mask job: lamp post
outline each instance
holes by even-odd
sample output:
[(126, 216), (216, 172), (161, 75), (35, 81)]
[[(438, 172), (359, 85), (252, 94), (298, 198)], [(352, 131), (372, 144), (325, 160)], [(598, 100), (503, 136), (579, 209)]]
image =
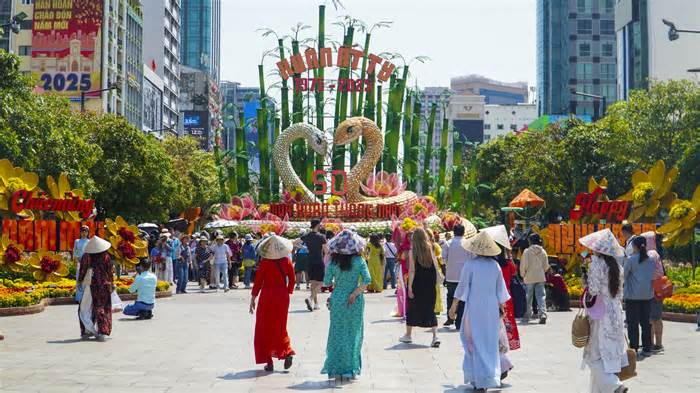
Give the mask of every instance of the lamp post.
[(674, 23), (666, 19), (662, 19), (662, 21), (665, 25), (669, 27), (668, 35), (668, 39), (671, 41), (676, 41), (679, 37), (679, 33), (689, 33), (700, 34), (700, 30), (678, 29)]
[[(574, 89), (572, 89), (570, 94), (594, 99), (594, 116), (593, 120), (596, 121), (601, 117), (601, 114), (604, 115), (606, 110), (606, 97), (602, 95), (596, 95), (588, 93), (583, 92), (579, 92)], [(600, 107), (602, 102), (602, 109)]]
[(107, 88), (103, 89), (88, 91), (81, 91), (80, 108), (81, 113), (85, 112), (85, 97), (87, 94), (96, 93), (101, 93), (105, 91), (115, 90), (118, 86), (117, 82), (112, 82), (114, 83), (109, 84)]
[[(9, 18), (11, 19), (6, 23), (0, 24), (0, 35), (4, 34), (5, 29), (8, 28), (10, 29), (11, 33), (18, 34), (22, 30), (21, 24), (24, 20), (28, 18), (28, 14), (21, 12)], [(12, 34), (9, 34), (8, 37), (9, 42), (8, 49), (12, 52), (13, 45), (12, 44)]]

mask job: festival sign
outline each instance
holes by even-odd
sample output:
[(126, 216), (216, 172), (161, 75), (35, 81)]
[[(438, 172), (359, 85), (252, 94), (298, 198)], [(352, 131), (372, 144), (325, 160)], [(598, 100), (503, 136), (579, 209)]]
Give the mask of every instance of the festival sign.
[(629, 213), (630, 201), (624, 200), (615, 200), (611, 201), (603, 198), (606, 189), (602, 187), (596, 187), (593, 192), (587, 193), (584, 192), (577, 195), (575, 203), (575, 207), (570, 210), (570, 216), (571, 220), (580, 220), (585, 217), (592, 218), (595, 216), (608, 222), (621, 222), (626, 219)]
[(91, 0), (34, 0), (31, 65), (32, 77), (36, 80), (37, 85), (45, 91), (51, 91), (64, 96), (80, 97), (81, 93), (101, 88), (101, 31), (103, 12), (103, 2)]
[(83, 219), (89, 218), (93, 213), (95, 206), (95, 201), (83, 199), (79, 196), (70, 194), (64, 199), (60, 199), (48, 198), (44, 192), (40, 192), (35, 196), (31, 191), (25, 190), (18, 190), (12, 194), (10, 201), (10, 211), (17, 214), (26, 209), (31, 210), (37, 210), (55, 212), (78, 212)]
[(50, 220), (23, 220), (3, 219), (2, 224), (2, 235), (7, 237), (13, 242), (23, 245), (26, 251), (44, 250), (55, 251), (72, 251), (74, 242), (76, 239), (80, 238), (80, 229), (83, 224), (90, 228), (90, 236), (97, 235), (104, 238), (105, 234), (104, 223), (90, 220), (82, 222), (74, 222)]
[[(586, 248), (578, 242), (578, 239), (591, 233), (607, 228), (611, 230), (620, 241), (622, 241), (622, 224), (550, 224), (543, 236), (548, 255), (572, 255), (582, 253)], [(656, 230), (656, 224), (651, 223), (645, 224), (633, 224), (633, 232), (637, 234)]]
[[(332, 49), (328, 47), (320, 48), (319, 52), (314, 47), (310, 47), (305, 50), (303, 56), (301, 53), (292, 55), (289, 60), (284, 59), (276, 63), (282, 80), (286, 80), (293, 75), (320, 68), (333, 67), (333, 60)], [(394, 71), (396, 67), (393, 63), (377, 55), (369, 53), (367, 57), (367, 64), (365, 70), (368, 76), (374, 74), (379, 66), (379, 70), (376, 76), (379, 81), (386, 82)], [(362, 50), (346, 46), (340, 46), (337, 52), (335, 66), (357, 70), (365, 54)], [(369, 80), (340, 79), (338, 88), (348, 92), (370, 87)], [(311, 86), (312, 91), (320, 91), (324, 85), (323, 80), (310, 78), (294, 78), (295, 89)], [(326, 86), (332, 88), (337, 86)]]
[(343, 203), (332, 204), (324, 203), (271, 203), (269, 212), (279, 217), (287, 217), (292, 220), (298, 220), (314, 218), (335, 218), (343, 220), (356, 220), (360, 221), (383, 220), (388, 220), (394, 217), (398, 217), (403, 210), (404, 204), (395, 203), (393, 204), (377, 204)]

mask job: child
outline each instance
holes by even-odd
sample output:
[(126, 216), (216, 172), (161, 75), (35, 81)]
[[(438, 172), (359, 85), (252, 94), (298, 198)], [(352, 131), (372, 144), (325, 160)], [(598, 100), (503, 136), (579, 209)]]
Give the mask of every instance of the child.
[(499, 351), (501, 367), (501, 375), (500, 379), (503, 380), (508, 376), (508, 372), (514, 368), (512, 364), (507, 357), (506, 354), (509, 350), (509, 342), (504, 320), (505, 317), (502, 307), (499, 312), (501, 317), (499, 337)]
[(137, 316), (137, 319), (151, 319), (153, 315), (152, 313), (155, 303), (155, 294), (157, 282), (156, 276), (150, 272), (150, 263), (146, 260), (142, 260), (136, 268), (138, 273), (129, 289), (129, 293), (137, 293), (137, 299), (135, 303), (125, 307), (123, 314), (131, 316)]

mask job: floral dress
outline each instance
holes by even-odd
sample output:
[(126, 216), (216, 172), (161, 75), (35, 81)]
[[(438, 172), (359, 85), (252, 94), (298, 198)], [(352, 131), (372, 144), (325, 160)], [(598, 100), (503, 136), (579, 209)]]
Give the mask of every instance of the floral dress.
[(361, 370), (361, 350), (363, 341), (364, 319), (364, 295), (360, 294), (351, 306), (347, 306), (347, 301), (352, 292), (360, 285), (368, 285), (372, 280), (366, 263), (362, 257), (357, 256), (353, 258), (350, 270), (343, 272), (336, 263), (330, 263), (326, 270), (324, 283), (327, 287), (334, 281), (335, 288), (330, 298), (330, 324), (326, 352), (326, 359), (321, 373), (326, 374), (330, 377), (343, 376), (350, 377), (359, 375)]

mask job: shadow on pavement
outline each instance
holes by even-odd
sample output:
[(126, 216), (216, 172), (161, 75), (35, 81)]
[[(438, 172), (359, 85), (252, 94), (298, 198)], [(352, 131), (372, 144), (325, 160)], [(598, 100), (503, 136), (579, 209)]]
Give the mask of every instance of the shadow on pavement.
[(309, 390), (309, 391), (313, 390), (334, 389), (341, 389), (342, 387), (336, 384), (331, 380), (325, 380), (323, 381), (306, 381), (302, 383), (295, 385), (288, 386), (288, 389), (295, 390)]
[(392, 323), (396, 322), (403, 323), (403, 320), (400, 318), (393, 318), (391, 319), (386, 319), (378, 320), (370, 322), (372, 324), (388, 323)]
[(430, 346), (428, 345), (423, 345), (415, 344), (411, 343), (411, 344), (404, 343), (400, 343), (393, 346), (386, 348), (386, 350), (408, 350), (426, 348), (430, 348)]
[[(474, 392), (478, 391), (472, 387), (467, 385), (454, 386), (442, 385), (446, 388), (443, 393), (451, 393)], [(502, 392), (503, 390), (511, 387), (511, 385), (503, 383), (501, 388), (493, 389), (486, 390), (490, 393), (495, 393)]]
[(227, 375), (216, 377), (224, 380), (235, 380), (254, 379), (260, 377), (262, 377), (273, 374), (275, 372), (268, 372), (261, 369), (254, 369), (252, 370), (248, 370), (239, 372), (231, 373), (225, 374)]
[[(287, 312), (290, 314), (308, 313), (312, 313), (306, 309), (297, 309), (299, 310), (294, 310)], [(320, 310), (315, 310), (318, 311)]]
[(70, 344), (82, 342), (85, 341), (80, 338), (73, 338), (75, 339), (56, 340), (50, 340), (46, 342), (49, 344)]

